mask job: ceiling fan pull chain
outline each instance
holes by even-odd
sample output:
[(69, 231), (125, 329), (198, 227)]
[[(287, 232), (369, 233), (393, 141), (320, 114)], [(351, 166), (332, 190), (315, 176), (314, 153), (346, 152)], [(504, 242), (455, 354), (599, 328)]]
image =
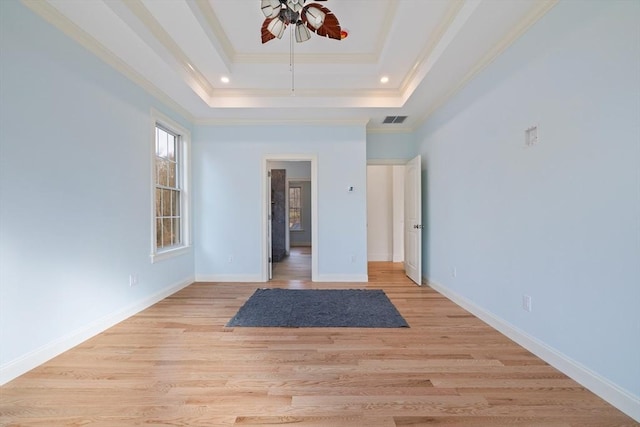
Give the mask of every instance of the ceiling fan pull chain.
[(290, 60), (291, 82), (291, 95), (294, 96), (295, 94), (295, 82), (294, 78), (295, 72), (294, 74), (295, 69), (294, 58), (294, 29), (295, 25), (291, 25), (293, 26), (290, 26)]

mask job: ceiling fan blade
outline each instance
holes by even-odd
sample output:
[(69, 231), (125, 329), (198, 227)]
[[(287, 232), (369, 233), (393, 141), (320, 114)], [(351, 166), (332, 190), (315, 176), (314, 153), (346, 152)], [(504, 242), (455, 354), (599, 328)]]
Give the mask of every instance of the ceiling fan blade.
[[(341, 29), (340, 24), (336, 16), (328, 8), (316, 3), (312, 3), (305, 6), (301, 13), (301, 18), (305, 25), (312, 31), (321, 36), (339, 40), (341, 40)], [(317, 26), (310, 22), (308, 14), (310, 9), (319, 9), (324, 15), (324, 19), (321, 25)]]
[(272, 19), (267, 18), (263, 23), (261, 30), (261, 35), (263, 44), (275, 38), (276, 36), (269, 31), (267, 27), (272, 20), (273, 19), (278, 19), (277, 17), (275, 18), (270, 18)]

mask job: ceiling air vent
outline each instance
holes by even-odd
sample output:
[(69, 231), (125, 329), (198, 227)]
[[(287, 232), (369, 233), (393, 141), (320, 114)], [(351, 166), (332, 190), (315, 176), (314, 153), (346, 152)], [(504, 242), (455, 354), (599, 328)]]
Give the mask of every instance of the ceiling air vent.
[(400, 124), (404, 122), (407, 117), (408, 116), (386, 116), (384, 120), (383, 121), (384, 124)]

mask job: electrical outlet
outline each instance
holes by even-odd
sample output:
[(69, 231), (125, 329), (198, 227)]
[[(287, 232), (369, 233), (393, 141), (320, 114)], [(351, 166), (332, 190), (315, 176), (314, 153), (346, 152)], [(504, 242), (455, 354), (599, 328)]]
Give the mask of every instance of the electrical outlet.
[(351, 263), (355, 263), (356, 261), (356, 256), (357, 255), (353, 254), (351, 256)]
[(456, 267), (452, 267), (451, 272), (451, 276), (454, 278), (458, 277), (457, 276), (457, 269)]
[(233, 256), (231, 255), (229, 255), (228, 259), (228, 263), (232, 263), (233, 261)]
[(129, 277), (129, 286), (132, 287), (137, 285), (138, 283), (138, 275), (136, 274), (130, 274)]
[(525, 144), (526, 146), (530, 146), (534, 145), (538, 143), (538, 129), (537, 125), (530, 127), (525, 130)]
[(522, 307), (525, 311), (530, 312), (532, 311), (532, 301), (531, 296), (524, 294), (522, 298)]

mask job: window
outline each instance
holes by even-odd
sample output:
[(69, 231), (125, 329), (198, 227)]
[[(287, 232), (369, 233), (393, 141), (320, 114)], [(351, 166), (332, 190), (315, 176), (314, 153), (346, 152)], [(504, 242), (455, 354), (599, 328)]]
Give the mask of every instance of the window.
[(302, 230), (301, 214), (302, 208), (302, 188), (298, 186), (289, 188), (289, 226), (290, 230), (298, 231)]
[(154, 182), (153, 235), (152, 262), (157, 260), (182, 253), (181, 249), (186, 249), (189, 243), (188, 234), (188, 204), (186, 182), (188, 132), (166, 120), (155, 120), (155, 137), (153, 163)]

